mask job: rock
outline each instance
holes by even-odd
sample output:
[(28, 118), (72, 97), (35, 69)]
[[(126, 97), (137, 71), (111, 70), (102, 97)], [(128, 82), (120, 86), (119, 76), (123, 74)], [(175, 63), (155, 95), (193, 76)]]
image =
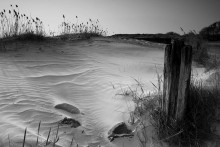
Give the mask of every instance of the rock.
[(65, 103), (61, 103), (63, 104), (59, 104), (55, 106), (56, 109), (60, 109), (70, 113), (73, 114), (80, 114), (80, 110), (76, 107), (72, 105)]
[(128, 129), (127, 125), (123, 122), (116, 124), (113, 128), (109, 130), (108, 134), (108, 138), (111, 142), (112, 141), (116, 138), (123, 137), (131, 137), (135, 135), (132, 133), (132, 130)]
[(58, 123), (61, 125), (70, 125), (72, 127), (77, 128), (77, 127), (81, 126), (80, 122), (71, 118), (68, 118), (66, 117)]

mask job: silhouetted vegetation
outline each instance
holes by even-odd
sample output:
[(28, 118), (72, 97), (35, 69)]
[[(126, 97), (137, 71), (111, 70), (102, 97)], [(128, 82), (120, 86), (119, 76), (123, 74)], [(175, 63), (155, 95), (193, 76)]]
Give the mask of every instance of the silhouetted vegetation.
[[(47, 37), (54, 36), (55, 32), (52, 32), (46, 33), (43, 23), (40, 18), (36, 17), (34, 18), (25, 14), (24, 14), (19, 11), (19, 8), (16, 4), (14, 7), (12, 4), (10, 10), (4, 10), (0, 12), (0, 38), (3, 39), (7, 38), (21, 40), (41, 40)], [(107, 34), (107, 30), (102, 29), (98, 19), (95, 21), (91, 19), (85, 23), (79, 23), (78, 21), (78, 17), (76, 16), (77, 21), (76, 23), (72, 23), (66, 20), (65, 15), (63, 15), (63, 21), (59, 27), (60, 31), (56, 33), (58, 37), (55, 38), (60, 38), (65, 40), (68, 39), (76, 39), (80, 38), (83, 39), (87, 39), (91, 37), (104, 36), (108, 35)]]
[(17, 5), (13, 6), (11, 4), (11, 9), (9, 10), (5, 10), (5, 9), (1, 12), (0, 13), (0, 24), (1, 22), (0, 29), (0, 36), (1, 38), (5, 38), (17, 36), (25, 34), (28, 34), (28, 36), (33, 36), (35, 35), (40, 36), (44, 36), (45, 34), (44, 28), (43, 27), (43, 23), (38, 17), (34, 18), (25, 14), (22, 14), (19, 10), (18, 6)]
[(78, 18), (76, 15), (77, 22), (75, 23), (73, 23), (69, 21), (67, 21), (65, 15), (63, 15), (63, 21), (61, 25), (60, 26), (61, 30), (60, 35), (71, 34), (82, 34), (87, 35), (89, 34), (99, 36), (105, 36), (107, 33), (107, 31), (104, 31), (101, 27), (98, 19), (95, 21), (91, 19), (85, 23), (80, 23), (78, 22)]
[(210, 41), (220, 41), (220, 22), (216, 22), (214, 23), (209, 26), (202, 29), (199, 33), (203, 38), (204, 39)]

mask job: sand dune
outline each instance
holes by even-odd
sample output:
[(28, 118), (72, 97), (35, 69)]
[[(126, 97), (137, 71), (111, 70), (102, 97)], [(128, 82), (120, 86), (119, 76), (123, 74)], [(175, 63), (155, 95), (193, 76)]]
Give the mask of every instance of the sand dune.
[[(132, 107), (132, 103), (130, 99), (125, 99), (121, 96), (114, 96), (123, 89), (136, 84), (135, 79), (139, 80), (144, 83), (145, 91), (150, 91), (154, 90), (151, 82), (156, 83), (156, 70), (161, 74), (163, 69), (163, 58), (164, 52), (162, 47), (151, 46), (148, 44), (141, 44), (117, 40), (97, 38), (83, 41), (56, 43), (36, 43), (16, 44), (19, 50), (6, 52), (0, 54), (0, 146), (8, 146), (8, 135), (14, 144), (22, 142), (24, 130), (27, 126), (28, 130), (27, 143), (31, 144), (35, 143), (38, 124), (41, 120), (40, 141), (45, 141), (50, 127), (52, 128), (51, 139), (55, 136), (58, 122), (66, 117), (75, 119), (83, 125), (77, 128), (69, 128), (63, 125), (59, 131), (60, 141), (56, 144), (64, 147), (69, 146), (74, 135), (74, 142), (83, 145), (98, 146), (96, 145), (109, 146), (123, 146), (121, 142), (116, 141), (110, 144), (107, 138), (107, 133), (109, 129), (117, 123), (128, 119), (128, 112)], [(64, 103), (74, 106), (86, 115), (78, 115), (60, 110), (54, 107)], [(138, 143), (135, 138), (127, 139), (123, 140), (125, 146), (137, 146)], [(10, 44), (5, 46), (12, 50), (15, 46)]]

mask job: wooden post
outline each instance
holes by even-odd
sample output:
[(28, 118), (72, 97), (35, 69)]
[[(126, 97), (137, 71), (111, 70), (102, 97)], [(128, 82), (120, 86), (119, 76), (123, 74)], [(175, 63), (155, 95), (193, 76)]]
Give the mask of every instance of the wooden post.
[(171, 44), (166, 46), (165, 50), (164, 67), (164, 79), (163, 92), (163, 96), (161, 104), (162, 109), (166, 114), (168, 117), (167, 119), (168, 123), (175, 124), (176, 121), (180, 121), (183, 119), (187, 101), (186, 100), (188, 95), (190, 82), (191, 73), (192, 55), (192, 47), (190, 46), (185, 46), (183, 41), (179, 40), (174, 40)]

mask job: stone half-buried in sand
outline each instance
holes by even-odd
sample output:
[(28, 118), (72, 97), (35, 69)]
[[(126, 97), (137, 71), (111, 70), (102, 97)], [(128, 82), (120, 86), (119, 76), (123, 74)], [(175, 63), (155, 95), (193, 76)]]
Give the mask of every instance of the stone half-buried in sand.
[(124, 122), (119, 122), (121, 123), (116, 124), (113, 128), (108, 131), (108, 138), (111, 142), (112, 141), (116, 138), (125, 137), (131, 137), (135, 135), (133, 133)]
[(64, 125), (69, 126), (75, 128), (79, 127), (80, 126), (81, 126), (80, 122), (74, 119), (65, 117), (64, 119), (59, 122), (59, 125)]
[(54, 107), (57, 109), (60, 109), (64, 111), (68, 112), (72, 114), (80, 114), (80, 110), (76, 107), (72, 105), (65, 103), (61, 103), (63, 104), (58, 104)]

